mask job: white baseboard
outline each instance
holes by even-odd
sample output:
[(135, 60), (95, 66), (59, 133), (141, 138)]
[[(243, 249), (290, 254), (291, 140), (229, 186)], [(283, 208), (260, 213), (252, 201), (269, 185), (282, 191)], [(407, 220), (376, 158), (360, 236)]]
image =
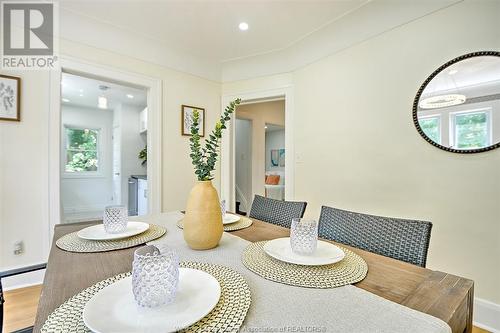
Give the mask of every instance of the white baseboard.
[(71, 223), (88, 221), (101, 220), (104, 209), (104, 206), (100, 205), (92, 205), (94, 206), (67, 207), (66, 206), (64, 210), (63, 223)]
[(80, 206), (65, 206), (63, 209), (64, 214), (74, 214), (90, 212), (103, 211), (106, 205), (98, 204), (94, 205)]
[(2, 279), (2, 284), (4, 292), (5, 291), (37, 285), (42, 284), (44, 279), (45, 269), (41, 270), (23, 274)]
[(474, 309), (473, 324), (478, 327), (484, 329), (493, 333), (500, 333), (500, 305), (486, 300), (475, 297), (474, 302)]

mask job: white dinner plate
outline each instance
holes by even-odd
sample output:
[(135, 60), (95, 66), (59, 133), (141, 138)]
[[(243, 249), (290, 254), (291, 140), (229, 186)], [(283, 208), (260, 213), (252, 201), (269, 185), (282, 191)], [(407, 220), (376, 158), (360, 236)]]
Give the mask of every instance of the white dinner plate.
[(264, 245), (264, 251), (273, 258), (286, 262), (301, 265), (317, 266), (331, 264), (341, 261), (345, 256), (343, 250), (333, 244), (324, 241), (318, 240), (317, 249), (312, 255), (302, 255), (292, 252), (289, 236), (286, 238), (280, 238), (269, 241)]
[(234, 215), (235, 214), (226, 213), (225, 217), (223, 219), (223, 223), (224, 225), (234, 223), (239, 221), (240, 220), (240, 216)]
[(178, 331), (195, 323), (207, 315), (219, 301), (221, 290), (219, 283), (211, 274), (195, 269), (179, 268), (179, 283), (176, 297), (173, 303), (155, 308), (139, 307), (134, 298), (132, 290), (132, 277), (127, 277), (104, 288), (91, 298), (85, 306), (83, 313), (83, 319), (86, 326), (92, 331), (98, 333), (153, 333), (160, 332), (165, 333)]
[(85, 228), (79, 231), (77, 234), (79, 238), (90, 240), (111, 240), (125, 238), (137, 235), (142, 233), (149, 229), (149, 223), (129, 221), (127, 225), (127, 229), (123, 232), (119, 233), (106, 233), (105, 229), (103, 224), (100, 224)]

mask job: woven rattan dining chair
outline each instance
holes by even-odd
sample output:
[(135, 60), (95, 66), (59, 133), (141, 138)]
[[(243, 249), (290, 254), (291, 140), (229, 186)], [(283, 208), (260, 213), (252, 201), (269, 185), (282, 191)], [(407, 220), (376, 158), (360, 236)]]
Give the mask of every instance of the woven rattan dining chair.
[[(4, 305), (5, 300), (3, 296), (2, 282), (2, 278), (5, 278), (35, 271), (41, 270), (46, 268), (46, 263), (41, 264), (37, 264), (25, 267), (12, 269), (5, 271), (0, 271), (0, 333), (4, 332), (3, 331), (3, 322), (4, 308), (3, 303)], [(29, 327), (16, 331), (12, 333), (29, 333), (33, 332), (33, 327)]]
[(249, 217), (258, 219), (270, 223), (285, 227), (290, 229), (292, 218), (302, 218), (304, 214), (307, 204), (307, 202), (302, 202), (282, 201), (263, 197), (259, 195), (255, 195), (249, 215)]
[(347, 211), (325, 206), (323, 206), (321, 212), (319, 223), (319, 236), (328, 239), (385, 256), (400, 260), (420, 266), (425, 267), (431, 232), (432, 223), (424, 221), (403, 219), (370, 215)]

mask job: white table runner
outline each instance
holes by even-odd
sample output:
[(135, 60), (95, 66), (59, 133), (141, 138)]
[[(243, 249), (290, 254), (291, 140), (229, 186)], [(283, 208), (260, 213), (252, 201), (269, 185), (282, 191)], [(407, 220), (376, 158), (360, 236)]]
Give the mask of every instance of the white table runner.
[(180, 211), (153, 216), (143, 217), (136, 219), (165, 226), (168, 230), (166, 235), (151, 243), (164, 242), (178, 251), (181, 260), (187, 260), (222, 264), (233, 268), (243, 275), (251, 288), (252, 296), (252, 304), (240, 332), (342, 332), (371, 333), (375, 332), (408, 333), (412, 332), (439, 333), (451, 332), (450, 327), (441, 320), (390, 301), (351, 285), (332, 289), (313, 289), (290, 286), (266, 280), (245, 268), (241, 262), (241, 253), (250, 242), (225, 232), (218, 248), (205, 251), (196, 251), (189, 249), (183, 239), (182, 230), (176, 227), (176, 222), (184, 216)]

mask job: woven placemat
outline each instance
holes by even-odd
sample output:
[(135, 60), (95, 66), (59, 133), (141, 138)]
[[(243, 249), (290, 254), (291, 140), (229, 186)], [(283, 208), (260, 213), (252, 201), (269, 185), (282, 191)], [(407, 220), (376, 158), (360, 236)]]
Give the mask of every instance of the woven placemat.
[(93, 240), (87, 240), (79, 238), (76, 232), (70, 233), (58, 239), (56, 242), (57, 247), (65, 251), (86, 253), (93, 252), (102, 252), (123, 249), (133, 247), (153, 240), (163, 236), (166, 232), (166, 228), (151, 223), (148, 230), (138, 235), (122, 239), (97, 241)]
[[(240, 218), (241, 219), (236, 222), (229, 224), (224, 225), (224, 231), (234, 231), (244, 229), (252, 225), (252, 220), (248, 218), (244, 217), (240, 217)], [(182, 229), (183, 229), (183, 220), (179, 220), (177, 223), (177, 226)]]
[[(239, 273), (228, 267), (213, 264), (192, 262), (182, 262), (180, 267), (198, 269), (206, 272), (212, 275), (217, 279), (221, 286), (221, 295), (219, 301), (213, 310), (206, 316), (196, 323), (181, 332), (205, 333), (210, 332), (237, 332), (241, 326), (245, 318), (251, 303), (251, 294), (250, 289), (247, 283)], [(41, 332), (48, 333), (83, 332), (81, 333), (91, 332), (85, 325), (83, 321), (83, 310), (87, 302), (99, 291), (109, 285), (130, 275), (132, 273), (128, 272), (112, 277), (102, 281), (84, 290), (71, 298), (51, 313), (41, 329)]]
[(274, 258), (265, 253), (263, 248), (267, 241), (260, 241), (249, 245), (242, 253), (242, 262), (248, 269), (261, 276), (269, 280), (289, 285), (312, 288), (333, 288), (355, 283), (364, 279), (368, 271), (368, 267), (366, 263), (360, 256), (345, 248), (341, 247), (345, 254), (345, 258), (341, 261), (335, 264), (319, 266), (312, 266), (298, 265), (284, 262)]

